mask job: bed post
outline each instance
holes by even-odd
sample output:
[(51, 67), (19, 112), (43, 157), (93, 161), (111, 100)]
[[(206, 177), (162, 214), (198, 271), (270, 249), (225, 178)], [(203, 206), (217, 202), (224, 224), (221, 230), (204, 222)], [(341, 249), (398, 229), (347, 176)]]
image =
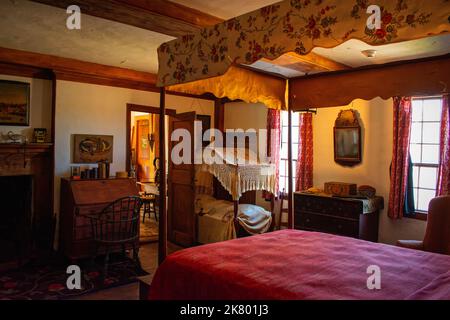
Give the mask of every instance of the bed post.
[(166, 91), (163, 86), (160, 90), (160, 111), (159, 126), (160, 148), (160, 184), (159, 211), (159, 232), (158, 255), (158, 263), (160, 264), (164, 261), (167, 254), (167, 223), (166, 200), (166, 150), (165, 127), (165, 101)]
[(238, 208), (239, 202), (238, 200), (234, 200), (233, 202), (234, 206), (234, 224), (236, 235), (236, 237), (238, 237), (239, 223), (237, 218), (238, 216)]
[(288, 97), (286, 100), (288, 112), (288, 229), (294, 229), (293, 205), (293, 174), (292, 153), (292, 113), (290, 99), (289, 94), (290, 96), (290, 83), (288, 79), (287, 82)]

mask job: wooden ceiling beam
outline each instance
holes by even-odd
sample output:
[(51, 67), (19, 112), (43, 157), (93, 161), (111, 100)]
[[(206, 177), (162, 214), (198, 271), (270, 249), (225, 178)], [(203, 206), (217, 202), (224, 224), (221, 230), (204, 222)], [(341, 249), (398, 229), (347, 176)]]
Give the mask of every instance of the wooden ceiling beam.
[(31, 0), (31, 1), (48, 5), (64, 9), (71, 5), (77, 5), (81, 8), (81, 13), (125, 24), (171, 36), (178, 37), (195, 32), (204, 27), (216, 24), (222, 22), (223, 20), (203, 12), (168, 1), (158, 0)]
[(82, 61), (74, 59), (24, 51), (0, 47), (0, 62), (18, 65), (32, 66), (39, 68), (47, 69), (63, 73), (81, 74), (99, 78), (107, 78), (144, 83), (155, 86), (156, 82), (156, 76), (155, 74), (117, 67)]
[(376, 65), (366, 66), (349, 70), (331, 72), (291, 79), (289, 91), (292, 97), (292, 107), (295, 112), (311, 108), (346, 106), (356, 99), (370, 100), (376, 97), (386, 99), (396, 96), (429, 96), (449, 93), (450, 84), (450, 53), (444, 56), (389, 63), (382, 65)]
[[(129, 69), (115, 67), (66, 58), (5, 48), (0, 47), (0, 70), (5, 74), (25, 77), (45, 79), (51, 79), (55, 76), (57, 80), (64, 80), (68, 81), (101, 85), (160, 93), (160, 88), (156, 87), (156, 75), (151, 73), (136, 71)], [(216, 98), (211, 94), (194, 95), (170, 91), (166, 91), (169, 95), (173, 95), (214, 101)]]

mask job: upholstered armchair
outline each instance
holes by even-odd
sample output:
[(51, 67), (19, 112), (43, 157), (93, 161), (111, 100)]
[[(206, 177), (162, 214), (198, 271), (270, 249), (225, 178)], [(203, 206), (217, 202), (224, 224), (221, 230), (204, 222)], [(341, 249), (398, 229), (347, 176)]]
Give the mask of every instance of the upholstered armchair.
[(397, 241), (397, 246), (414, 249), (450, 255), (450, 196), (443, 196), (435, 198), (430, 202), (429, 207), (427, 224), (425, 236), (423, 241), (405, 240), (401, 240)]

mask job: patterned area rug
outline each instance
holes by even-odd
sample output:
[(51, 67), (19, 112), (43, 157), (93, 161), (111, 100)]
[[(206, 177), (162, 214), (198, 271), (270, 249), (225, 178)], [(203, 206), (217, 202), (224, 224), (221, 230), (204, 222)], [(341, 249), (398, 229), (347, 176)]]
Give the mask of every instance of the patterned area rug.
[(150, 218), (147, 214), (145, 219), (145, 223), (142, 223), (142, 218), (141, 216), (140, 233), (140, 243), (142, 244), (156, 242), (158, 241), (158, 233), (159, 231), (158, 226), (158, 222), (155, 220), (153, 212)]
[(103, 269), (103, 260), (96, 261), (95, 265), (90, 262), (79, 263), (82, 272), (81, 289), (68, 290), (66, 282), (69, 275), (66, 273), (67, 263), (60, 262), (56, 262), (46, 265), (29, 265), (13, 271), (8, 272), (0, 276), (0, 300), (60, 300), (69, 299), (80, 295), (130, 283), (136, 281), (139, 276), (147, 275), (147, 273), (136, 266), (132, 260), (121, 255), (113, 256), (112, 254), (107, 279), (102, 279), (101, 273)]

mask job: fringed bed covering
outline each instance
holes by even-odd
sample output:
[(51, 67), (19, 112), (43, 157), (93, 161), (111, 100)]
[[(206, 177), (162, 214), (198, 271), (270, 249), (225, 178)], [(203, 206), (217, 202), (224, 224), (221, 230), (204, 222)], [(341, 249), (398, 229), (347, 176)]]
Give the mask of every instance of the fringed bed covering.
[(251, 159), (258, 159), (257, 155), (251, 151), (247, 149), (243, 151), (236, 147), (231, 154), (229, 152), (224, 155), (220, 151), (216, 150), (216, 155), (222, 160), (217, 163), (201, 165), (201, 170), (206, 171), (215, 176), (225, 189), (229, 192), (232, 197), (233, 201), (237, 201), (247, 191), (263, 190), (271, 193), (275, 193), (276, 174), (274, 164), (261, 162), (251, 161)]

